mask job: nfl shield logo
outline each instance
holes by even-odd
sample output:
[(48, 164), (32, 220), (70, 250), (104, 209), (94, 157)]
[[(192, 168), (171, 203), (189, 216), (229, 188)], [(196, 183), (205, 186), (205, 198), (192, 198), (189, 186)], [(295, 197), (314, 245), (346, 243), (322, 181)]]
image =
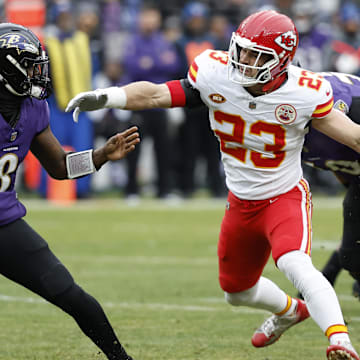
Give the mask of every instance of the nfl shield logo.
[(251, 109), (255, 109), (256, 107), (256, 103), (254, 102), (249, 102), (249, 108)]

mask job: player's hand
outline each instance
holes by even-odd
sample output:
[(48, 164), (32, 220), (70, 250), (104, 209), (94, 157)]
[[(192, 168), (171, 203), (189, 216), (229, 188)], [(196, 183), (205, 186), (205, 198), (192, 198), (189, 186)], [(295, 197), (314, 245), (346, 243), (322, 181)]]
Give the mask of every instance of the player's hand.
[(112, 161), (121, 159), (125, 157), (129, 153), (134, 150), (136, 145), (140, 142), (139, 133), (137, 132), (138, 128), (135, 126), (128, 129), (121, 133), (119, 133), (109, 138), (103, 148), (104, 153), (106, 157), (106, 159)]
[(100, 109), (104, 107), (107, 101), (107, 94), (101, 89), (97, 89), (97, 90), (85, 92), (80, 93), (70, 100), (65, 110), (67, 112), (74, 110), (73, 114), (73, 118), (74, 122), (78, 122), (78, 116), (81, 111), (91, 111)]

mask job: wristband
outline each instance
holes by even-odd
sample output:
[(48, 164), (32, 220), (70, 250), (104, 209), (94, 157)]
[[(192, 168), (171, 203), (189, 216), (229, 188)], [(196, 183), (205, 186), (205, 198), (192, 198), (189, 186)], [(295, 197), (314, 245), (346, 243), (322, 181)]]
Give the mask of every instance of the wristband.
[(186, 95), (184, 90), (179, 80), (173, 80), (171, 81), (166, 82), (166, 83), (170, 92), (171, 98), (171, 107), (184, 107), (186, 104)]
[(126, 105), (127, 99), (126, 93), (124, 89), (121, 87), (110, 87), (102, 90), (104, 91), (104, 92), (107, 96), (107, 100), (105, 104), (106, 109), (107, 108), (117, 108), (124, 109)]
[(78, 152), (70, 153), (66, 155), (66, 165), (68, 178), (71, 179), (77, 178), (86, 175), (93, 173), (96, 171), (93, 161), (92, 157), (93, 149), (89, 150)]

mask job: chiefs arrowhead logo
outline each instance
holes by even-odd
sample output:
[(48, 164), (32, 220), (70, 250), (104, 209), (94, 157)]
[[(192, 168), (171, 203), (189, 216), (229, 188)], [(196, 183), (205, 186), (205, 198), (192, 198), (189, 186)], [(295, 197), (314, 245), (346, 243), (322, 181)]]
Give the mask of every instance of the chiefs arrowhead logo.
[(209, 95), (210, 100), (216, 103), (222, 103), (226, 101), (226, 98), (220, 94), (216, 93), (214, 93)]
[(288, 125), (294, 122), (297, 116), (297, 111), (296, 113), (295, 107), (289, 104), (282, 104), (278, 106), (277, 106), (275, 110), (275, 116), (276, 118), (280, 123)]
[(293, 31), (288, 31), (278, 36), (275, 40), (275, 41), (279, 46), (288, 51), (292, 51), (297, 44), (297, 36), (295, 32)]

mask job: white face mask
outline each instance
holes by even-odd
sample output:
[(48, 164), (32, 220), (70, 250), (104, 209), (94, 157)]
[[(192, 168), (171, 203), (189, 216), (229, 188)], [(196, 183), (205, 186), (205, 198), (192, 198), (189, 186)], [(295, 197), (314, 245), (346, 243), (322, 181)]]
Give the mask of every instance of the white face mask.
[[(271, 71), (279, 62), (278, 56), (274, 50), (263, 46), (258, 45), (245, 38), (243, 38), (233, 33), (230, 44), (229, 49), (228, 72), (228, 76), (230, 80), (243, 86), (248, 87), (261, 83), (265, 83), (271, 80)], [(247, 65), (240, 63), (240, 56), (239, 49), (241, 48), (245, 48), (258, 53), (257, 59), (253, 65)], [(259, 59), (264, 55), (271, 55), (272, 59), (259, 67)], [(254, 73), (253, 77), (247, 76), (249, 72)]]

